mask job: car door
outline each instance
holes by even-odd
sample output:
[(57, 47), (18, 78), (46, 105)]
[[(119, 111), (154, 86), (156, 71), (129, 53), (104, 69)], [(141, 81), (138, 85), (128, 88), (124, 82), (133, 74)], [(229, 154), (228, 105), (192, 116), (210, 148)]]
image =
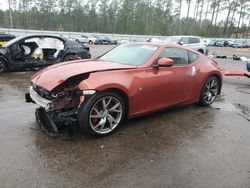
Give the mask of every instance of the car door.
[(36, 58), (35, 59), (34, 54), (37, 49), (38, 49), (38, 45), (36, 41), (38, 40), (38, 37), (30, 37), (28, 38), (24, 38), (24, 39), (19, 41), (11, 46), (10, 49), (12, 55), (11, 59), (12, 58), (13, 63), (16, 68), (29, 68), (40, 67), (41, 64), (42, 66), (43, 61), (40, 60), (42, 59)]
[[(140, 81), (142, 87), (141, 88), (142, 91), (137, 99), (136, 103), (139, 104), (141, 109), (138, 111), (148, 111), (161, 108), (178, 104), (187, 103), (192, 99), (193, 94), (196, 83), (195, 79), (196, 73), (196, 69), (194, 61), (198, 59), (198, 55), (191, 58), (194, 59), (190, 61), (189, 55), (187, 50), (178, 48), (166, 48), (161, 54), (158, 58), (165, 57), (173, 59), (174, 63), (173, 67), (163, 67), (153, 68), (153, 67), (145, 69), (145, 78)], [(194, 55), (196, 54), (192, 52)]]
[(14, 67), (18, 69), (19, 68), (30, 68), (33, 60), (32, 61), (31, 52), (31, 48), (30, 46), (25, 43), (27, 43), (26, 40), (21, 40), (11, 46), (10, 47), (11, 57), (13, 64)]

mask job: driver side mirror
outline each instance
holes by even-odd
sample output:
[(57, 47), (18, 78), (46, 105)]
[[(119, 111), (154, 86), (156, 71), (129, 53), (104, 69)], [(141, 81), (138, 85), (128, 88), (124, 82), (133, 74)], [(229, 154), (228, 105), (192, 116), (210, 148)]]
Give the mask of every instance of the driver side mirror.
[(174, 63), (172, 59), (168, 58), (160, 58), (158, 61), (157, 65), (159, 66), (157, 67), (169, 67), (173, 66)]

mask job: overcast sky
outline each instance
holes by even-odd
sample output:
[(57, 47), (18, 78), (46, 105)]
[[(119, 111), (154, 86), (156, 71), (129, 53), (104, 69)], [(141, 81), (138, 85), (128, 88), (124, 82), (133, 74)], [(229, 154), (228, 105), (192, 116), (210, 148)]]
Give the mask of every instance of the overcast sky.
[(0, 7), (2, 10), (6, 10), (8, 6), (7, 0), (0, 0)]
[[(183, 1), (182, 9), (181, 14), (182, 17), (186, 17), (187, 13), (188, 6), (186, 2), (187, 1)], [(8, 0), (0, 0), (0, 9), (4, 10), (8, 9)], [(221, 12), (218, 16), (218, 21), (220, 21), (226, 18), (226, 11)], [(190, 10), (189, 16), (192, 17), (193, 17), (194, 12), (195, 8), (194, 3), (192, 3)], [(207, 4), (205, 2), (204, 9), (204, 13), (206, 10)], [(208, 19), (211, 19), (211, 14), (208, 14)], [(238, 20), (238, 15), (237, 16), (236, 14), (235, 19)], [(204, 16), (203, 14), (203, 18), (204, 20)]]

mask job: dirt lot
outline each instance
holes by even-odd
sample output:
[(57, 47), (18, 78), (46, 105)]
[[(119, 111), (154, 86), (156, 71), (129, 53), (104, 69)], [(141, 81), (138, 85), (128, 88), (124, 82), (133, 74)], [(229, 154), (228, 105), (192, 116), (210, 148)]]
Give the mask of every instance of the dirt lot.
[[(26, 104), (24, 100), (24, 95), (29, 84), (29, 78), (32, 72), (6, 73), (0, 76), (0, 187), (144, 187), (214, 187), (249, 187), (250, 183), (250, 92), (250, 80), (246, 78), (225, 78), (223, 87), (222, 94), (211, 107), (204, 108), (192, 105), (170, 109), (144, 117), (130, 120), (116, 132), (108, 137), (101, 139), (94, 139), (86, 137), (76, 127), (73, 141), (65, 141), (47, 138), (39, 129), (36, 123), (34, 113), (36, 105)], [(232, 54), (250, 56), (249, 50), (238, 50), (230, 48), (211, 48), (210, 52), (215, 51), (220, 54), (232, 56)], [(222, 67), (238, 67), (245, 68), (245, 63), (228, 59), (218, 59)], [(98, 46), (92, 49), (92, 55), (96, 57), (111, 48), (110, 46)]]

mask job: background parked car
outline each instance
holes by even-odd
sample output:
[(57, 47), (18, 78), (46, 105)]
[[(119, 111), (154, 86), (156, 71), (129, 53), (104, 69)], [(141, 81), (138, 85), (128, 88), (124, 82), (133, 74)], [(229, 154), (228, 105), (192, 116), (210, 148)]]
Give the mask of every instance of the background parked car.
[(208, 54), (208, 49), (206, 49), (206, 47), (201, 37), (193, 36), (170, 36), (165, 39), (164, 42), (168, 43), (172, 43), (179, 44), (183, 46), (188, 47), (199, 52), (204, 54)]
[(235, 41), (236, 40), (228, 40), (228, 46), (231, 47), (232, 47)]
[(10, 34), (7, 34), (3, 32), (0, 32), (0, 46), (5, 44), (9, 41), (15, 38), (15, 36)]
[(29, 36), (24, 36), (16, 38), (10, 41), (6, 44), (0, 47), (0, 74), (8, 70), (31, 69), (35, 69), (43, 67), (64, 61), (69, 61), (79, 59), (87, 59), (91, 57), (87, 47), (84, 47), (78, 43), (65, 38), (60, 36), (46, 35), (27, 35)]
[(103, 36), (93, 35), (96, 39), (97, 38), (98, 41), (100, 41), (100, 44), (107, 45), (111, 42), (109, 40)]
[(118, 43), (118, 41), (109, 37), (105, 36), (106, 40), (109, 41), (109, 44), (117, 45)]
[(228, 41), (226, 40), (219, 40), (215, 42), (215, 46), (221, 47), (225, 47), (228, 46)]
[(208, 46), (215, 46), (217, 41), (218, 40), (211, 40), (208, 44)]
[(245, 48), (249, 47), (248, 44), (249, 43), (245, 40), (237, 40), (233, 43), (232, 47), (235, 48)]
[(85, 44), (87, 43), (91, 45), (94, 44), (101, 44), (101, 41), (96, 37), (92, 35), (80, 35), (82, 36), (78, 38), (77, 37), (76, 42), (80, 43)]

